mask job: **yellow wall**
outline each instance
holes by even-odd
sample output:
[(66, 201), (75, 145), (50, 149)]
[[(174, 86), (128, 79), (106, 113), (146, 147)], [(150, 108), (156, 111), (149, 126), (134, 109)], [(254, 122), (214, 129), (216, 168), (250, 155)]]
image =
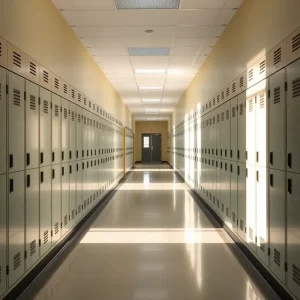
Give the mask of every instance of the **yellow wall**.
[(173, 113), (173, 125), (180, 123), (184, 118), (185, 114), (196, 108), (198, 103), (203, 103), (210, 99), (225, 87), (229, 83), (236, 78), (251, 65), (274, 47), (300, 26), (300, 19), (299, 15), (300, 7), (300, 0), (244, 0), (242, 6), (234, 17), (200, 69), (198, 73), (176, 107)]
[(135, 161), (141, 161), (142, 159), (142, 137), (141, 139), (142, 133), (161, 133), (162, 139), (162, 153), (161, 151), (163, 161), (168, 161), (167, 148), (168, 126), (168, 121), (158, 121), (152, 122), (148, 121), (136, 121), (135, 126), (135, 142), (134, 147), (135, 149), (135, 153), (134, 157)]
[(50, 0), (0, 0), (0, 36), (7, 40), (12, 44), (46, 67), (97, 103), (120, 120), (126, 125), (131, 128), (131, 115), (127, 107), (121, 99), (119, 95), (113, 88), (105, 76), (96, 63)]

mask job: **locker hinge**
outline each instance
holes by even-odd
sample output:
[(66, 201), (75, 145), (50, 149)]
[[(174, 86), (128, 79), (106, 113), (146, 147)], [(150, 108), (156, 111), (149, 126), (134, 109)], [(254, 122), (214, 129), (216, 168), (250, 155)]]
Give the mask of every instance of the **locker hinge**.
[(39, 239), (39, 247), (41, 247), (41, 239)]
[(62, 107), (60, 107), (60, 111), (62, 112)]
[(285, 82), (285, 91), (288, 91), (288, 84), (289, 83)]
[(24, 256), (25, 261), (27, 258), (27, 251), (25, 249)]
[(6, 269), (6, 275), (9, 275), (9, 266), (7, 264)]
[(53, 107), (52, 103), (52, 101), (50, 106), (52, 110), (52, 105)]
[(39, 96), (38, 101), (39, 106), (41, 103), (41, 98)]
[(26, 100), (26, 91), (24, 91), (24, 100)]
[(272, 249), (268, 248), (268, 256), (272, 255), (271, 254), (271, 250)]
[(51, 230), (51, 237), (53, 237), (53, 230)]
[(62, 221), (61, 223), (61, 229), (62, 227)]
[(288, 265), (286, 261), (284, 264), (284, 268), (285, 272), (288, 272)]
[(268, 98), (270, 98), (271, 94), (270, 90), (268, 90)]
[(10, 86), (6, 85), (6, 93), (8, 96), (9, 92), (9, 87)]

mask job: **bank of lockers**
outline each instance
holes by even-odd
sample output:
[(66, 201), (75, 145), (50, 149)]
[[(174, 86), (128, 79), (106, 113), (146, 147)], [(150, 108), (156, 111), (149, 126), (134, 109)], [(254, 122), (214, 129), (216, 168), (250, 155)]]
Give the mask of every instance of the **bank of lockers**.
[(230, 164), (230, 204), (231, 222), (230, 220), (231, 227), (236, 233), (237, 231), (237, 227), (238, 207), (238, 166), (237, 162), (232, 161)]
[(2, 68), (0, 66), (0, 138), (1, 142), (0, 153), (0, 174), (2, 174), (6, 173), (6, 169), (7, 155), (6, 151), (7, 143), (7, 136), (6, 132), (7, 128), (6, 125), (7, 111), (6, 92), (6, 88), (7, 76), (6, 71)]
[(61, 159), (62, 163), (68, 162), (70, 159), (70, 124), (69, 122), (70, 116), (69, 101), (66, 100), (62, 98), (61, 101), (61, 113), (62, 111), (61, 118)]
[(62, 141), (61, 137), (62, 133), (61, 126), (61, 97), (55, 94), (52, 94), (52, 123), (51, 121), (52, 127), (52, 164), (57, 164), (61, 163), (62, 151)]
[(76, 200), (77, 180), (77, 165), (76, 161), (74, 162), (70, 162), (69, 187), (69, 198), (70, 204), (69, 216), (70, 214), (69, 221), (69, 226), (70, 228), (74, 226), (76, 221), (76, 212), (77, 204)]
[(61, 219), (62, 235), (63, 235), (69, 230), (70, 206), (70, 174), (72, 170), (73, 172), (72, 168), (69, 163), (65, 163), (61, 165)]

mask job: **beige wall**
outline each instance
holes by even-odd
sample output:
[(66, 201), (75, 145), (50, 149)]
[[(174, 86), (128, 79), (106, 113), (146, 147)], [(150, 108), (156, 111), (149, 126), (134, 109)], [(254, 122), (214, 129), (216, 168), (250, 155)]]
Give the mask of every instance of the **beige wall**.
[(242, 5), (204, 63), (188, 89), (185, 93), (173, 112), (173, 126), (179, 123), (184, 119), (184, 115), (197, 107), (197, 103), (203, 103), (210, 99), (244, 71), (254, 62), (260, 58), (300, 26), (300, 0), (244, 0)]
[(142, 138), (141, 140), (142, 133), (161, 133), (162, 137), (162, 158), (163, 162), (168, 160), (167, 149), (168, 126), (168, 121), (157, 121), (153, 122), (147, 121), (136, 121), (135, 124), (135, 142), (134, 146), (135, 150), (135, 155), (134, 157), (135, 161), (141, 161), (142, 159)]
[(120, 120), (126, 125), (131, 128), (131, 115), (127, 107), (121, 99), (119, 95), (113, 88), (91, 56), (55, 7), (50, 0), (0, 0), (0, 35), (11, 43), (49, 69), (58, 76), (72, 85), (77, 89), (96, 102)]

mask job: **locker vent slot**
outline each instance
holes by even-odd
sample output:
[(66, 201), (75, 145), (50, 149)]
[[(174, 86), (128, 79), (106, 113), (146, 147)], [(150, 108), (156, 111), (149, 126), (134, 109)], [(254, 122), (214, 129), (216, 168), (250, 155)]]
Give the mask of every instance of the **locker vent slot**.
[(232, 117), (234, 118), (236, 113), (235, 112), (235, 107), (233, 107), (232, 110)]
[(253, 69), (251, 69), (248, 73), (248, 79), (249, 81), (253, 80)]
[(44, 233), (44, 243), (45, 245), (48, 241), (49, 239), (49, 232), (47, 229)]
[(215, 205), (215, 196), (213, 196), (213, 202)]
[(79, 205), (78, 208), (78, 213), (82, 212), (81, 211), (81, 205)]
[(229, 217), (230, 216), (229, 213), (229, 208), (226, 208), (226, 216)]
[(55, 225), (55, 233), (56, 235), (59, 231), (59, 225), (58, 221)]
[(68, 219), (66, 214), (64, 217), (64, 226), (66, 226), (68, 222), (67, 221)]
[(21, 94), (19, 90), (15, 89), (13, 89), (13, 104), (17, 106), (20, 106), (21, 104)]
[(55, 105), (55, 116), (58, 117), (59, 115), (59, 106), (57, 105)]
[(91, 108), (91, 101), (89, 101), (89, 108)]
[(249, 102), (249, 112), (252, 112), (253, 110), (253, 102), (252, 98)]
[(260, 96), (260, 108), (264, 108), (265, 104), (265, 96), (266, 95), (262, 94)]
[(66, 84), (62, 85), (64, 86), (64, 93), (67, 94), (68, 93), (68, 89)]
[(260, 248), (262, 252), (265, 252), (265, 244), (266, 246), (265, 239), (261, 237), (260, 237)]
[(253, 230), (250, 226), (249, 228), (249, 237), (252, 242), (253, 240)]
[(0, 102), (2, 99), (2, 84), (0, 82)]
[(78, 114), (78, 123), (81, 123), (81, 115)]
[(293, 274), (293, 280), (294, 280), (296, 284), (300, 286), (300, 269), (294, 264), (292, 265), (293, 271), (292, 270)]
[(232, 212), (232, 220), (235, 224), (236, 220), (236, 216), (234, 212)]
[(85, 97), (84, 100), (84, 105), (86, 105), (86, 101), (87, 102)]
[(224, 204), (222, 202), (221, 209), (223, 213), (224, 211)]
[(274, 104), (280, 103), (280, 96), (281, 92), (280, 90), (280, 86), (274, 89)]
[(220, 97), (218, 94), (217, 99), (217, 103), (219, 103)]
[(48, 101), (44, 100), (43, 108), (43, 112), (47, 114), (48, 114), (49, 108)]
[(59, 80), (56, 78), (54, 78), (54, 87), (57, 89), (59, 89)]
[(64, 108), (64, 119), (67, 119), (67, 110), (68, 109)]
[(93, 110), (95, 110), (95, 104), (93, 104)]
[(235, 93), (236, 89), (236, 83), (233, 83), (232, 86), (232, 93)]
[(33, 74), (31, 75), (36, 76), (37, 75), (36, 70), (36, 64), (35, 64), (32, 62), (30, 62), (30, 74)]
[(76, 211), (72, 210), (72, 220), (73, 220), (75, 216), (75, 212)]
[(293, 52), (297, 51), (300, 47), (300, 33), (298, 34), (294, 37), (293, 36), (292, 43), (292, 52)]
[[(0, 285), (2, 282), (2, 268), (0, 265)], [(1, 55), (1, 42), (0, 44), (0, 57)]]
[(222, 93), (222, 101), (224, 98), (224, 90)]
[(13, 52), (13, 64), (18, 67), (21, 68), (22, 64), (21, 55), (14, 51)]
[(213, 107), (215, 104), (215, 98), (213, 98)]
[(226, 96), (229, 97), (229, 86), (226, 90)]
[(275, 66), (277, 64), (282, 61), (281, 60), (282, 51), (281, 47), (279, 48), (275, 51), (274, 52), (274, 60), (273, 62)]
[(30, 95), (30, 109), (32, 110), (36, 110), (36, 97), (34, 95)]
[(19, 251), (14, 257), (13, 260), (14, 258), (14, 270), (16, 270), (19, 266), (20, 268), (21, 262), (21, 255)]
[(263, 74), (265, 72), (266, 68), (266, 61), (265, 60), (261, 62), (260, 65), (260, 74)]
[(292, 85), (293, 91), (292, 89), (293, 97), (294, 98), (295, 98), (299, 96), (300, 96), (300, 77), (292, 81)]
[(36, 240), (35, 240), (31, 242), (30, 245), (30, 256), (34, 255), (36, 252)]
[(240, 104), (240, 109), (239, 112), (240, 110), (240, 115), (243, 115), (243, 104)]
[[(0, 42), (0, 58), (2, 56), (2, 43)], [(0, 276), (1, 276), (1, 273), (0, 273)], [(0, 282), (1, 282), (1, 279), (0, 279)], [(1, 272), (1, 269), (0, 269)], [(0, 267), (0, 268), (2, 268)]]
[(49, 73), (48, 72), (44, 70), (43, 73), (43, 80), (45, 83), (49, 83)]
[(72, 117), (72, 121), (75, 121), (75, 114), (72, 110), (71, 119)]
[(243, 231), (244, 231), (244, 224), (242, 219), (240, 219), (240, 230)]
[(224, 121), (224, 112), (222, 112), (221, 115), (221, 121)]
[(277, 264), (280, 268), (281, 263), (281, 259), (280, 255), (281, 256), (279, 251), (278, 250), (274, 248), (274, 260), (275, 264)]
[(229, 109), (227, 109), (226, 114), (226, 120), (230, 119), (229, 118)]
[(71, 96), (74, 100), (75, 98), (75, 90), (73, 89), (71, 89)]
[(240, 77), (240, 87), (243, 87), (244, 85), (244, 77)]
[(78, 94), (78, 102), (81, 102), (81, 94)]

